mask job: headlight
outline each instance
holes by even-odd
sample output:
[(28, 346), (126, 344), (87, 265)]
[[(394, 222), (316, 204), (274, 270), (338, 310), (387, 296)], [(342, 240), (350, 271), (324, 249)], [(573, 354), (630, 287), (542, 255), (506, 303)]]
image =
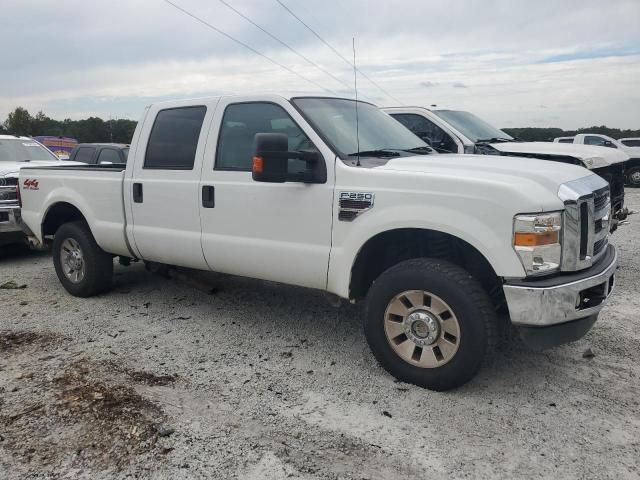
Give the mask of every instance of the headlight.
[(528, 214), (515, 215), (514, 224), (513, 244), (527, 275), (538, 275), (559, 270), (561, 257), (561, 242), (562, 212), (548, 212), (550, 213)]
[(609, 164), (603, 157), (597, 156), (592, 156), (594, 157), (590, 157), (583, 159), (583, 160), (587, 168), (600, 168), (609, 166)]

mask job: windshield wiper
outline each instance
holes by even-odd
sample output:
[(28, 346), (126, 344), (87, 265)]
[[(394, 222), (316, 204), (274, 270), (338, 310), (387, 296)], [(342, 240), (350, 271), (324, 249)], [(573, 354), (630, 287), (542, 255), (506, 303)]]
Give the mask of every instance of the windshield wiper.
[(485, 139), (480, 139), (475, 142), (477, 143), (501, 143), (514, 142), (514, 139), (510, 139), (502, 137), (495, 137), (491, 138)]
[(415, 153), (423, 155), (430, 154), (434, 152), (434, 151), (435, 150), (428, 146), (417, 146), (419, 147), (415, 147), (408, 149), (402, 149), (401, 151), (412, 153)]
[(347, 155), (350, 157), (393, 157), (400, 156), (399, 152), (388, 149), (378, 149), (376, 150), (372, 150), (356, 152)]

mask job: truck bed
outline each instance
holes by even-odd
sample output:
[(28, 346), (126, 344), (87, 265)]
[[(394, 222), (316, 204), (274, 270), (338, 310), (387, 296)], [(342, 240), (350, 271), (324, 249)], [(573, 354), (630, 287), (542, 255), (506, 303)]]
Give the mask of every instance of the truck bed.
[[(30, 225), (41, 225), (49, 212), (67, 202), (77, 208), (87, 221), (100, 247), (106, 251), (116, 254), (131, 255), (127, 244), (125, 231), (126, 223), (123, 195), (124, 164), (111, 164), (109, 165), (73, 165), (57, 167), (24, 167), (20, 173), (20, 184), (22, 203), (21, 217)], [(44, 236), (42, 231), (31, 232), (42, 242)]]

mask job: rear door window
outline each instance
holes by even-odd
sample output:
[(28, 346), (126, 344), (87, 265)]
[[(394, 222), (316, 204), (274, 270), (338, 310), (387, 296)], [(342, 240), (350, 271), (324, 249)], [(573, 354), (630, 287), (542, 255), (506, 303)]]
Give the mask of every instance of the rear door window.
[(168, 109), (159, 111), (151, 131), (145, 157), (144, 168), (150, 169), (193, 170), (195, 155), (206, 111), (206, 106), (194, 106)]

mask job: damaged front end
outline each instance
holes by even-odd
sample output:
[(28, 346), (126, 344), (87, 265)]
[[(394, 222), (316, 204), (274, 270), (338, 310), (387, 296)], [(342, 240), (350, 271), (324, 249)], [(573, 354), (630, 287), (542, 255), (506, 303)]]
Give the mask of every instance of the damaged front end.
[(610, 199), (612, 207), (612, 212), (613, 220), (611, 223), (611, 231), (613, 232), (617, 227), (618, 222), (626, 219), (628, 215), (628, 209), (624, 207), (624, 197), (625, 193), (624, 186), (624, 167), (623, 163), (618, 163), (605, 167), (593, 169), (592, 171), (604, 179), (609, 183), (610, 191)]

